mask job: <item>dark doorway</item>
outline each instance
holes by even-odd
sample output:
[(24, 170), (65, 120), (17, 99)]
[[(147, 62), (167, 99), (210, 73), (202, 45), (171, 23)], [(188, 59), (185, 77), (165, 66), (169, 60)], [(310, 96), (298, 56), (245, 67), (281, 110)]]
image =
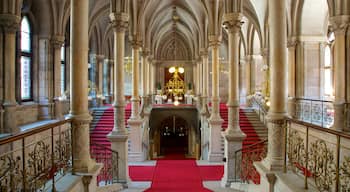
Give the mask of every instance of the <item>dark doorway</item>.
[(187, 124), (185, 120), (177, 116), (171, 116), (163, 121), (161, 124), (160, 131), (160, 149), (161, 155), (163, 155), (167, 156), (176, 154), (183, 155), (187, 154), (188, 152), (188, 139), (189, 129)]

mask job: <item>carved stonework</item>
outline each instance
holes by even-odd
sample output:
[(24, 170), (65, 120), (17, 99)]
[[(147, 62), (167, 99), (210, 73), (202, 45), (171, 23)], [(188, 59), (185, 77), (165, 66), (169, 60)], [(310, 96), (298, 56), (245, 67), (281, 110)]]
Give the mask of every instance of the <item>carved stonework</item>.
[(242, 24), (244, 23), (242, 19), (243, 18), (242, 14), (238, 13), (232, 13), (228, 14), (225, 14), (223, 18), (223, 22), (226, 28), (231, 33), (239, 33), (241, 29)]
[(15, 32), (19, 29), (20, 25), (21, 18), (19, 16), (10, 14), (1, 14), (0, 17), (0, 25), (3, 29), (5, 33), (17, 33)]
[(125, 32), (127, 30), (128, 26), (128, 22), (129, 18), (128, 14), (124, 13), (120, 13), (116, 14), (117, 13), (111, 13), (109, 16), (111, 21), (112, 27), (118, 32)]
[(51, 43), (55, 49), (61, 49), (61, 48), (64, 43), (64, 41), (65, 37), (63, 36), (53, 36), (51, 39)]
[(350, 16), (346, 15), (341, 15), (339, 16), (334, 16), (329, 19), (331, 26), (330, 24), (331, 31), (332, 31), (337, 35), (345, 35), (346, 32), (350, 24)]
[(221, 43), (221, 36), (215, 35), (209, 35), (208, 40), (209, 38), (209, 46), (212, 47), (219, 47)]

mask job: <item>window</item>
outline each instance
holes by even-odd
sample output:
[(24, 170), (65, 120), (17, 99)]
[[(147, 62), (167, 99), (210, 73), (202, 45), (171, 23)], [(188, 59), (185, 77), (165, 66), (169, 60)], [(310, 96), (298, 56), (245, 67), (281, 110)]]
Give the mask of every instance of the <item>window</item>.
[(332, 65), (332, 48), (331, 46), (334, 40), (334, 33), (330, 33), (329, 37), (328, 38), (328, 43), (326, 47), (325, 48), (325, 56), (324, 75), (324, 90), (325, 96), (330, 97), (334, 96), (333, 91), (333, 84)]
[(28, 100), (32, 100), (32, 44), (31, 31), (31, 27), (28, 19), (25, 15), (22, 19), (21, 23), (20, 40), (20, 66), (21, 94), (21, 98), (23, 101)]
[(64, 44), (61, 48), (61, 93), (62, 95), (65, 91), (66, 81), (66, 75), (65, 73), (66, 69), (66, 65), (65, 50), (65, 46)]

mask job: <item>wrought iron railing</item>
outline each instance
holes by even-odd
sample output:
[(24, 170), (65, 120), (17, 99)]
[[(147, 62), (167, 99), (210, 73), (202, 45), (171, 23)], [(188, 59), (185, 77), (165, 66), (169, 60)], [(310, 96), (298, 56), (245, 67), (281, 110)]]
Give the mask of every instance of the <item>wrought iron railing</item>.
[(98, 163), (102, 163), (104, 164), (102, 169), (101, 170), (101, 171), (97, 177), (97, 185), (99, 186), (103, 185), (107, 185), (120, 182), (119, 181), (119, 175), (118, 177), (119, 167), (118, 168), (119, 157), (118, 152), (114, 151), (108, 147), (107, 146), (95, 143), (92, 143), (90, 147), (91, 155), (92, 158)]
[(261, 161), (262, 159), (266, 157), (267, 151), (267, 140), (264, 140), (248, 146), (242, 148), (234, 152), (235, 158), (235, 170), (234, 174), (235, 182), (249, 183), (251, 181), (256, 182), (254, 181), (260, 180), (259, 177), (260, 177), (258, 173), (253, 164), (253, 162), (257, 161)]
[(350, 190), (350, 150), (349, 146), (350, 140), (350, 135), (343, 132), (339, 132), (331, 129), (326, 129), (312, 124), (297, 120), (291, 119), (287, 119), (285, 134), (286, 141), (285, 150), (285, 161), (284, 172), (291, 171), (303, 177), (304, 179), (304, 188), (308, 189), (311, 185), (320, 191), (349, 192)]
[(328, 128), (332, 126), (334, 121), (334, 111), (333, 102), (331, 101), (319, 100), (313, 99), (295, 98), (295, 104), (294, 102), (295, 108), (295, 114), (294, 118), (306, 122), (317, 125), (319, 126)]
[(73, 167), (72, 154), (72, 144), (70, 118), (52, 123), (15, 135), (4, 138), (0, 140), (0, 149), (1, 153), (0, 158), (0, 191), (55, 191), (56, 182), (66, 174)]

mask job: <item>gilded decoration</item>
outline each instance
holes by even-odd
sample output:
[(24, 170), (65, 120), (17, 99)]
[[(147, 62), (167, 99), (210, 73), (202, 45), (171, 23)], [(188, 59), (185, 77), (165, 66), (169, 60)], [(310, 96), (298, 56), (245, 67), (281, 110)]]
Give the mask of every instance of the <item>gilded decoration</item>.
[(312, 172), (314, 177), (315, 183), (319, 191), (331, 191), (333, 185), (335, 181), (335, 175), (336, 169), (334, 153), (327, 146), (325, 141), (321, 140), (317, 140), (313, 143), (312, 143), (310, 148), (309, 155), (309, 168)]
[(350, 157), (344, 157), (344, 160), (340, 168), (340, 191), (343, 192), (350, 192)]
[(289, 130), (288, 145), (288, 151), (287, 153), (290, 165), (294, 168), (293, 171), (294, 172), (298, 171), (295, 168), (302, 168), (306, 166), (305, 163), (306, 156), (305, 149), (305, 145), (303, 140), (300, 136), (297, 130)]

